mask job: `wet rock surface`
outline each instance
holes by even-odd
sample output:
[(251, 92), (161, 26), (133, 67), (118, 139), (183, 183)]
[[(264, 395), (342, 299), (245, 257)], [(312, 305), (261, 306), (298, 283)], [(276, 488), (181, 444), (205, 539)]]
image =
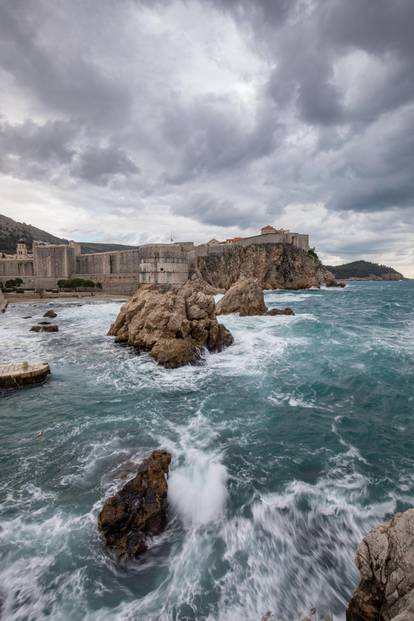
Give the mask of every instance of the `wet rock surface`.
[(396, 514), (391, 521), (372, 529), (364, 538), (358, 547), (356, 561), (360, 574), (360, 583), (354, 592), (348, 607), (346, 617), (347, 621), (412, 621), (414, 617), (414, 508), (402, 513)]
[(225, 293), (223, 297), (216, 305), (216, 313), (221, 314), (234, 313), (238, 312), (242, 316), (263, 315), (267, 313), (267, 308), (264, 301), (264, 296), (262, 288), (256, 279), (241, 278)]
[(137, 557), (147, 550), (150, 537), (161, 533), (166, 526), (168, 505), (167, 494), (168, 487), (167, 478), (172, 455), (164, 450), (156, 450), (138, 466), (137, 474), (122, 487), (120, 491), (106, 500), (98, 517), (98, 527), (105, 539), (106, 543), (114, 552), (118, 560), (125, 560)]
[(43, 317), (50, 318), (55, 318), (57, 317), (57, 313), (52, 309), (50, 309), (44, 313)]
[(345, 288), (346, 286), (346, 284), (342, 282), (334, 281), (328, 281), (325, 285), (329, 288)]
[(190, 280), (181, 287), (146, 285), (141, 286), (130, 300), (122, 308), (109, 333), (119, 343), (125, 343), (134, 347), (139, 351), (147, 351), (160, 364), (168, 368), (173, 368), (199, 361), (204, 347), (211, 352), (219, 352), (233, 343), (233, 336), (223, 325), (217, 323), (214, 298), (198, 290)]
[(30, 329), (30, 331), (37, 332), (58, 332), (59, 328), (56, 324), (51, 324), (47, 322), (39, 322), (39, 324), (35, 325), (33, 325)]
[(287, 308), (281, 309), (275, 308), (268, 310), (266, 314), (270, 316), (274, 316), (283, 315), (291, 316), (295, 315), (294, 310), (289, 307), (285, 307)]

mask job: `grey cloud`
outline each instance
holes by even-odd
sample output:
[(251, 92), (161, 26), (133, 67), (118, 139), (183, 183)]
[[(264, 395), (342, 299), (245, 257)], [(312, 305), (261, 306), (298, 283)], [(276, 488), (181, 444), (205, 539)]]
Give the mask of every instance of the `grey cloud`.
[(231, 200), (224, 200), (213, 196), (207, 193), (196, 193), (173, 210), (176, 215), (188, 217), (205, 224), (223, 227), (233, 227), (236, 221), (239, 228), (245, 229), (255, 225), (258, 218), (263, 211), (260, 207), (255, 209), (243, 210), (236, 208), (234, 204)]
[(139, 168), (122, 150), (116, 147), (109, 146), (105, 147), (90, 147), (75, 157), (70, 173), (74, 176), (99, 185), (106, 185), (110, 180), (112, 176), (120, 174), (126, 176), (139, 173)]
[(282, 128), (273, 117), (271, 108), (262, 109), (252, 128), (248, 128), (240, 114), (235, 114), (233, 101), (222, 98), (218, 100), (208, 97), (196, 100), (189, 108), (178, 106), (167, 113), (164, 122), (165, 137), (178, 149), (179, 157), (174, 173), (166, 176), (169, 183), (180, 184), (197, 176), (215, 173), (220, 174), (229, 169), (244, 165), (270, 154), (276, 149)]
[(67, 175), (82, 179), (93, 184), (106, 185), (116, 175), (130, 176), (139, 173), (139, 168), (126, 154), (121, 148), (113, 145), (101, 146), (81, 146), (81, 142), (85, 140), (85, 129), (72, 121), (49, 121), (41, 125), (29, 120), (16, 126), (5, 122), (0, 125), (0, 170), (17, 177), (30, 178), (47, 178), (52, 179), (58, 168), (62, 175), (65, 170)]
[[(74, 187), (73, 178), (99, 187), (92, 191), (105, 193), (108, 211), (116, 211), (121, 188), (128, 188), (137, 206), (136, 194), (148, 205), (167, 204), (166, 196), (173, 196), (173, 212), (211, 226), (248, 228), (268, 219), (266, 207), (276, 215), (287, 203), (323, 203), (331, 213), (384, 212), (413, 207), (414, 124), (409, 109), (414, 106), (413, 53), (414, 3), (410, 0), (227, 0), (194, 0), (190, 3), (161, 0), (114, 3), (110, 0), (92, 2), (37, 0), (35, 5), (24, 0), (4, 0), (0, 5), (0, 66), (13, 80), (17, 95), (36, 119), (17, 124), (6, 118), (0, 128), (0, 165), (7, 174)], [(237, 90), (224, 89), (222, 76), (215, 91), (217, 65), (204, 76), (205, 61), (192, 65), (192, 46), (198, 44), (191, 32), (181, 33), (180, 12), (189, 8), (197, 20), (196, 4), (204, 6), (198, 19), (205, 19), (208, 28), (208, 11), (220, 13), (220, 23), (233, 22), (258, 67), (245, 78), (243, 58), (229, 71), (240, 72), (235, 83), (246, 87), (246, 102)], [(355, 67), (348, 67), (348, 79), (340, 64), (354, 52), (362, 52), (375, 61), (375, 70), (359, 80), (356, 94), (348, 92)], [(145, 4), (144, 19), (129, 26), (131, 11), (141, 12)], [(144, 22), (152, 10), (157, 19)], [(198, 47), (195, 56), (210, 52)], [(213, 49), (227, 43), (213, 41)], [(87, 193), (79, 198), (87, 204)]]
[(43, 162), (54, 160), (63, 163), (71, 160), (75, 152), (69, 145), (75, 134), (76, 130), (71, 123), (60, 121), (49, 121), (42, 125), (39, 125), (28, 119), (25, 123), (18, 125), (12, 125), (6, 122), (0, 123), (0, 149), (2, 154), (37, 160)]
[[(127, 117), (131, 103), (130, 94), (127, 87), (120, 78), (120, 74), (106, 73), (91, 55), (87, 46), (82, 46), (75, 41), (80, 23), (85, 29), (89, 25), (89, 31), (84, 33), (87, 41), (92, 41), (99, 28), (104, 28), (105, 11), (94, 11), (92, 4), (88, 6), (75, 0), (69, 5), (59, 0), (52, 5), (46, 0), (38, 0), (32, 11), (24, 0), (5, 0), (0, 6), (0, 65), (14, 77), (24, 91), (28, 92), (47, 108), (83, 119), (93, 119), (95, 124), (103, 123), (109, 125), (115, 122), (122, 117)], [(54, 20), (56, 24), (56, 32), (50, 27)]]

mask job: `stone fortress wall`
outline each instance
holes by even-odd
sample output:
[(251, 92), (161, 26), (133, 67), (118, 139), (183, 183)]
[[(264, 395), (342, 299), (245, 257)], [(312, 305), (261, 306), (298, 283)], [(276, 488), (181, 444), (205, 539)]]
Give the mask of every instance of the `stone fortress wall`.
[(267, 243), (273, 244), (289, 243), (307, 251), (309, 247), (309, 236), (276, 229), (268, 225), (262, 229), (260, 235), (243, 238), (236, 238), (220, 242), (216, 240), (197, 246), (190, 242), (163, 244), (148, 244), (129, 250), (82, 254), (80, 244), (75, 242), (67, 244), (55, 245), (33, 242), (33, 253), (29, 254), (24, 240), (19, 240), (16, 255), (3, 255), (0, 259), (0, 282), (4, 283), (8, 280), (18, 277), (22, 279), (25, 287), (39, 290), (56, 288), (58, 280), (78, 277), (92, 280), (102, 284), (103, 292), (128, 295), (134, 292), (138, 285), (143, 283), (164, 284), (182, 284), (188, 279), (191, 263), (195, 257), (228, 252), (230, 246), (244, 246)]

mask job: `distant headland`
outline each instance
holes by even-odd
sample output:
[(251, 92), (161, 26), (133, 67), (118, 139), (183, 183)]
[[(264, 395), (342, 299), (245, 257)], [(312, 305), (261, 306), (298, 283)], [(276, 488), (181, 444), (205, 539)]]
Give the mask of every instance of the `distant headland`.
[(368, 280), (385, 280), (396, 281), (406, 279), (403, 275), (391, 267), (367, 261), (360, 260), (345, 264), (334, 266), (326, 266), (328, 270), (332, 272), (337, 279)]

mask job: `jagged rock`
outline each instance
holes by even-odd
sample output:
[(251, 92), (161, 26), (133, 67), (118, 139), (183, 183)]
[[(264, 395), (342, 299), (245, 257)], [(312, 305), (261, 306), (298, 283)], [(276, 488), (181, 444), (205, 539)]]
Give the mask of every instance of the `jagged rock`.
[(117, 558), (124, 560), (137, 557), (148, 549), (148, 537), (161, 533), (166, 526), (168, 505), (167, 494), (168, 487), (167, 479), (171, 458), (170, 453), (164, 450), (155, 450), (149, 457), (142, 462), (135, 477), (128, 481), (120, 491), (106, 500), (98, 516), (98, 526), (102, 533), (108, 546), (112, 548)]
[(345, 288), (346, 286), (346, 284), (342, 282), (339, 282), (335, 280), (336, 281), (330, 281), (326, 282), (326, 287), (332, 288), (331, 287)]
[(43, 317), (52, 318), (58, 317), (57, 316), (57, 314), (52, 308), (44, 313)]
[(266, 314), (267, 310), (264, 300), (263, 291), (257, 280), (253, 279), (242, 278), (232, 286), (219, 301), (216, 306), (216, 314), (223, 314), (238, 312), (242, 316), (261, 315)]
[(336, 280), (333, 274), (323, 266), (321, 262), (313, 255), (290, 244), (285, 243), (275, 244), (263, 243), (246, 246), (240, 246), (236, 244), (213, 246), (207, 255), (195, 257), (190, 267), (190, 272), (198, 275), (205, 281), (214, 287), (228, 289), (242, 277), (257, 279), (262, 289), (298, 289), (316, 287)]
[(414, 617), (414, 508), (402, 513), (396, 514), (391, 521), (372, 529), (361, 542), (357, 551), (356, 563), (360, 572), (360, 583), (354, 592), (348, 607), (346, 617), (347, 621), (412, 621)]
[(221, 288), (221, 289), (213, 286), (206, 281), (199, 275), (194, 273), (191, 277), (190, 281), (194, 288), (208, 295), (214, 295), (218, 294), (225, 293), (225, 289)]
[(295, 315), (294, 311), (289, 307), (285, 307), (287, 308), (281, 309), (275, 308), (268, 310), (266, 314), (270, 316), (285, 315)]
[(181, 287), (148, 285), (141, 286), (130, 300), (122, 308), (108, 334), (114, 336), (117, 343), (125, 343), (134, 347), (139, 351), (148, 351), (157, 362), (166, 367), (173, 368), (198, 361), (204, 347), (213, 352), (221, 351), (233, 342), (232, 334), (222, 325), (217, 322), (213, 297), (198, 290), (190, 280)]
[[(44, 322), (43, 324), (43, 325), (37, 324), (39, 325), (35, 325), (30, 328), (30, 331), (37, 332), (57, 332), (59, 327), (55, 324), (51, 324)], [(46, 323), (46, 325), (45, 326), (44, 323)]]

